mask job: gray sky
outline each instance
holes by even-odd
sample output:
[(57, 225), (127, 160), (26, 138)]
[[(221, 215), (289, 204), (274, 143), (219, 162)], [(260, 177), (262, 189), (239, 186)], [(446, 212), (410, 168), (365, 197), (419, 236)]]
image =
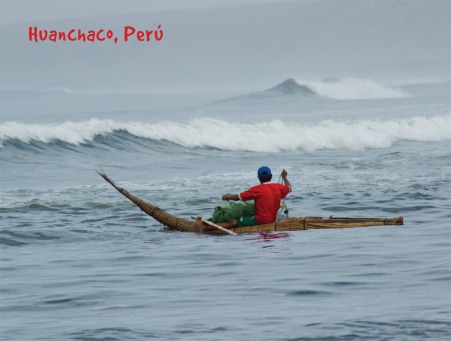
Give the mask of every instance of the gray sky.
[[(183, 89), (223, 87), (268, 88), (288, 78), (319, 80), (326, 78), (363, 78), (392, 81), (415, 79), (450, 80), (450, 14), (451, 2), (447, 0), (302, 0), (295, 1), (279, 0), (203, 0), (185, 1), (175, 0), (137, 1), (129, 0), (115, 1), (83, 0), (35, 1), (1, 0), (2, 23), (14, 23), (18, 25), (3, 25), (0, 34), (0, 86), (5, 88), (132, 89)], [(119, 37), (127, 24), (142, 30), (155, 30), (161, 23), (165, 38), (161, 42), (140, 43), (135, 39), (127, 43), (95, 42), (29, 42), (29, 26), (64, 31), (72, 29), (112, 29)], [(49, 24), (44, 21), (60, 19)]]
[(84, 17), (117, 15), (128, 13), (157, 12), (163, 11), (195, 9), (230, 6), (241, 4), (266, 2), (269, 0), (160, 0), (0, 0), (1, 6), (1, 24), (5, 25), (21, 23), (28, 23), (39, 22), (58, 19), (71, 19)]

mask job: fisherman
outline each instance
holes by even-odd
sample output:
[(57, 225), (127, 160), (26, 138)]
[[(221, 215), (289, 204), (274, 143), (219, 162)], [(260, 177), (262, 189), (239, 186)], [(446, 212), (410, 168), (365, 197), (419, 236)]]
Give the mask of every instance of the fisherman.
[[(226, 194), (222, 196), (222, 200), (233, 201), (245, 201), (254, 200), (255, 204), (255, 212), (254, 216), (245, 216), (231, 222), (219, 222), (217, 225), (227, 228), (261, 225), (274, 223), (276, 220), (278, 211), (279, 211), (281, 200), (284, 199), (291, 190), (291, 185), (287, 178), (287, 172), (284, 168), (281, 175), (284, 183), (285, 184), (271, 183), (272, 175), (270, 168), (266, 166), (263, 166), (259, 168), (257, 173), (260, 184), (238, 194), (230, 195)], [(196, 222), (200, 232), (204, 232), (206, 227), (201, 217), (197, 217)]]

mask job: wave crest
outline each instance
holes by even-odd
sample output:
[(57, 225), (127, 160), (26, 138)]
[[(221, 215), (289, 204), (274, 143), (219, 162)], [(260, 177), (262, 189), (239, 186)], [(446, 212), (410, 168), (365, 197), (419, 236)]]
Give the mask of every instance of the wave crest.
[(156, 123), (126, 122), (93, 119), (81, 122), (65, 122), (57, 124), (28, 124), (13, 122), (7, 122), (0, 125), (0, 142), (14, 140), (26, 143), (33, 141), (48, 143), (59, 141), (76, 145), (93, 141), (96, 136), (113, 134), (119, 131), (124, 131), (137, 137), (146, 139), (170, 142), (188, 148), (211, 148), (234, 151), (275, 152), (295, 150), (342, 149), (360, 150), (368, 148), (385, 148), (400, 140), (424, 141), (422, 142), (451, 140), (451, 115), (430, 117), (414, 117), (409, 119), (344, 121), (327, 120), (314, 125), (304, 125), (300, 123), (289, 123), (276, 120), (257, 124), (234, 123), (221, 120), (206, 118), (193, 120), (186, 123), (165, 121)]
[(330, 79), (320, 82), (315, 82), (300, 80), (296, 82), (310, 89), (320, 96), (338, 100), (348, 100), (371, 99), (396, 98), (401, 98), (410, 97), (409, 94), (398, 88), (385, 86), (372, 80), (346, 78), (341, 80), (335, 79)]

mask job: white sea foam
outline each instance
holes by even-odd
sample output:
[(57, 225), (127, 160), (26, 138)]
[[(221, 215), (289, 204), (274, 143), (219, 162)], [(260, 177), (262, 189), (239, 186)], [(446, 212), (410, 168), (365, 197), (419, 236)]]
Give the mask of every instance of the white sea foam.
[(120, 128), (121, 124), (110, 120), (104, 120), (92, 119), (88, 121), (76, 122), (69, 121), (64, 123), (42, 124), (28, 124), (13, 122), (7, 122), (0, 125), (0, 143), (7, 139), (12, 139), (27, 143), (33, 141), (37, 141), (47, 143), (52, 142), (57, 140), (76, 145), (92, 140), (97, 135), (102, 135), (111, 133)]
[(26, 124), (14, 122), (0, 124), (0, 141), (3, 142), (8, 139), (18, 140), (25, 143), (36, 141), (47, 143), (58, 140), (76, 145), (93, 140), (95, 136), (109, 134), (122, 130), (138, 137), (174, 143), (189, 148), (217, 148), (223, 150), (265, 152), (275, 152), (287, 150), (347, 149), (358, 150), (369, 148), (385, 148), (400, 140), (425, 141), (451, 141), (451, 115), (430, 117), (414, 117), (409, 119), (344, 121), (329, 120), (313, 125), (305, 125), (300, 123), (284, 122), (277, 120), (253, 124), (237, 123), (207, 118), (193, 120), (186, 123), (165, 121), (156, 123), (126, 122), (93, 119), (81, 122), (66, 122), (58, 124)]
[(330, 98), (340, 100), (372, 99), (393, 98), (399, 98), (410, 97), (407, 93), (396, 87), (388, 87), (371, 80), (348, 78), (330, 81), (317, 82), (313, 81), (297, 80), (299, 84), (308, 87), (319, 95)]

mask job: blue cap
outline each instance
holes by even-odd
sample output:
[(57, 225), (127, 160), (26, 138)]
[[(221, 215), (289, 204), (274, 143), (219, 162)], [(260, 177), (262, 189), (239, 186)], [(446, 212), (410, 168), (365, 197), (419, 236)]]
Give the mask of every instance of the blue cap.
[(263, 166), (259, 168), (257, 173), (259, 178), (268, 176), (272, 174), (270, 168), (266, 166)]

